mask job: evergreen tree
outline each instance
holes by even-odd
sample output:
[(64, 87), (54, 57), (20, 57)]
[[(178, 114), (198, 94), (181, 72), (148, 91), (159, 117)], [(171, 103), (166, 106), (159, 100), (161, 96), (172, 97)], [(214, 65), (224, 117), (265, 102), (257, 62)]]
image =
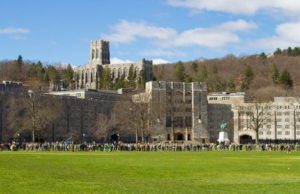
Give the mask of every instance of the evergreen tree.
[(175, 65), (176, 76), (179, 81), (183, 82), (185, 78), (185, 74), (184, 73), (185, 71), (183, 63), (180, 61)]
[(142, 70), (139, 77), (138, 84), (138, 88), (144, 89), (145, 87), (145, 81), (146, 83), (145, 79), (145, 75), (144, 70)]
[(248, 65), (247, 65), (243, 73), (243, 78), (241, 86), (241, 90), (244, 91), (248, 89), (249, 89), (250, 84), (254, 77), (254, 74), (251, 67)]
[(20, 74), (22, 72), (23, 60), (22, 56), (20, 55), (19, 55), (16, 61), (17, 69)]
[(266, 55), (263, 51), (260, 55), (260, 58), (265, 59), (268, 57)]
[(299, 47), (295, 47), (294, 50), (294, 56), (299, 56), (300, 54), (300, 48)]
[(59, 78), (58, 73), (55, 67), (51, 65), (50, 65), (47, 70), (47, 74), (50, 81), (54, 83), (57, 83)]
[(289, 89), (293, 87), (293, 82), (292, 78), (290, 74), (287, 70), (286, 68), (281, 74), (279, 79), (280, 83), (285, 87), (283, 88)]
[(233, 79), (231, 78), (227, 83), (227, 88), (230, 92), (234, 92), (235, 88), (235, 84)]
[(272, 64), (272, 71), (271, 69), (272, 73), (272, 80), (274, 84), (278, 84), (279, 80), (279, 72), (277, 68), (276, 64)]
[(131, 88), (135, 88), (136, 86), (136, 77), (133, 65), (131, 65), (129, 69), (128, 77), (127, 80), (128, 78), (129, 87)]
[(101, 73), (100, 82), (100, 88), (108, 90), (112, 88), (111, 72), (109, 68), (105, 68)]
[(49, 65), (51, 66), (48, 66), (47, 71), (47, 78), (49, 79), (50, 83), (50, 90), (56, 90), (58, 89), (57, 85), (59, 80), (59, 75), (57, 69), (53, 66)]
[(117, 90), (116, 89), (124, 88), (125, 86), (125, 76), (124, 75), (116, 79), (114, 86), (113, 84), (113, 89)]
[(199, 77), (199, 82), (203, 82), (207, 81), (208, 77), (208, 74), (207, 69), (205, 64), (201, 66)]
[(293, 51), (291, 47), (288, 47), (287, 52), (288, 57), (289, 56), (293, 56)]
[(193, 72), (197, 72), (198, 71), (198, 67), (197, 63), (193, 62), (190, 66), (190, 67), (192, 71)]
[(64, 72), (64, 78), (68, 87), (70, 87), (73, 79), (74, 72), (72, 67), (69, 63), (65, 71)]
[(278, 49), (274, 52), (274, 55), (282, 55), (282, 50), (280, 48), (276, 48)]
[(249, 81), (250, 82), (251, 82), (254, 76), (254, 74), (251, 67), (248, 65), (247, 64), (246, 70), (245, 68), (244, 75), (245, 79)]

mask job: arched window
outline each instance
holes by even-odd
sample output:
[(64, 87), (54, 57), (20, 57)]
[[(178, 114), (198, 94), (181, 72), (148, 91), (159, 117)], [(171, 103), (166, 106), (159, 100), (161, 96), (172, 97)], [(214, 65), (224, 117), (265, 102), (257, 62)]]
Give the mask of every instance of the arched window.
[(128, 76), (128, 70), (125, 66), (124, 71), (124, 75), (126, 79)]
[(112, 77), (113, 79), (117, 78), (118, 75), (117, 74), (116, 68), (113, 68), (112, 73)]
[(93, 77), (94, 71), (94, 69), (92, 69), (90, 75), (91, 82), (95, 81), (94, 80), (94, 75)]
[(92, 49), (92, 59), (96, 58), (95, 57), (95, 51), (96, 50)]
[(118, 70), (118, 78), (122, 77), (122, 69), (120, 67)]
[(99, 57), (99, 51), (100, 50), (96, 49), (96, 59), (100, 58)]

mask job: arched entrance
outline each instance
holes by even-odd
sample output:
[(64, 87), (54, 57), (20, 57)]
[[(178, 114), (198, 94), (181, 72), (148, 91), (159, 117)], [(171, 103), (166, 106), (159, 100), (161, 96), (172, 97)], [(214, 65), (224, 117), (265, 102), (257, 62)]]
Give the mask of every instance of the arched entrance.
[(179, 133), (175, 133), (175, 141), (183, 141), (184, 139), (184, 135), (183, 134), (178, 132)]
[(114, 134), (110, 136), (112, 137), (110, 139), (112, 143), (118, 143), (119, 139), (119, 135), (118, 134)]
[(244, 144), (253, 143), (252, 136), (248, 135), (241, 135), (240, 138), (240, 144)]

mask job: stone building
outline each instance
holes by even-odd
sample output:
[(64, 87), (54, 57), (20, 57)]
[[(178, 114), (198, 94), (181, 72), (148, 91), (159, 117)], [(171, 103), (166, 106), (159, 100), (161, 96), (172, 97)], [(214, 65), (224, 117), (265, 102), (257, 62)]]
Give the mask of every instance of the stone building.
[[(51, 92), (47, 95), (53, 96), (53, 100), (60, 101), (62, 105), (61, 109), (63, 112), (63, 117), (56, 123), (54, 127), (56, 132), (55, 140), (64, 140), (72, 137), (72, 140), (77, 142), (88, 141), (105, 141), (109, 142), (113, 140), (116, 140), (118, 132), (113, 128), (106, 134), (102, 138), (96, 137), (94, 133), (97, 128), (97, 120), (99, 116), (104, 116), (110, 119), (112, 124), (114, 117), (114, 106), (120, 101), (124, 102), (127, 100), (131, 100), (130, 95), (125, 95), (131, 92), (125, 89), (113, 90), (103, 90), (79, 89), (81, 90), (67, 91), (61, 91)], [(117, 126), (117, 120), (116, 123)], [(130, 142), (130, 136), (129, 139)]]
[(152, 80), (153, 75), (152, 74), (152, 61), (143, 59), (140, 62), (130, 63), (110, 64), (110, 57), (109, 42), (102, 40), (94, 40), (96, 41), (91, 41), (90, 46), (90, 63), (82, 67), (75, 68), (74, 71), (75, 85), (76, 89), (83, 89), (81, 88), (90, 89), (99, 89), (100, 73), (103, 69), (109, 69), (111, 73), (111, 78), (113, 82), (118, 78), (125, 77), (123, 78), (127, 79), (131, 65), (136, 75), (136, 77), (143, 76), (146, 82)]
[(6, 80), (2, 81), (2, 83), (0, 83), (0, 92), (18, 92), (24, 90), (24, 87), (22, 82), (12, 81), (4, 81)]
[[(260, 118), (258, 136), (259, 142), (267, 142), (271, 143), (290, 142), (300, 141), (300, 99), (292, 97), (275, 97), (273, 102), (255, 103), (249, 102), (244, 93), (212, 93), (208, 95), (208, 128), (210, 135), (210, 141), (215, 143), (218, 138), (219, 127), (222, 120), (228, 123), (227, 132), (228, 132), (230, 141), (236, 143), (254, 143), (256, 139), (256, 132), (253, 128), (253, 122), (251, 119), (250, 114), (254, 114), (254, 118)], [(257, 117), (257, 113), (264, 116)]]
[(274, 143), (289, 142), (300, 142), (300, 98), (292, 97), (275, 97), (273, 102), (255, 104), (247, 103), (242, 104), (238, 105), (234, 105), (232, 109), (234, 113), (234, 142), (238, 143), (242, 143), (253, 142), (256, 138), (256, 132), (251, 128), (250, 123), (250, 118), (247, 114), (247, 111), (243, 111), (243, 107), (252, 106), (257, 106), (259, 111), (264, 115), (258, 133), (258, 137), (260, 142), (270, 142)]
[(208, 102), (208, 128), (210, 135), (210, 142), (214, 142), (215, 143), (217, 142), (220, 128), (220, 125), (223, 119), (227, 124), (227, 132), (230, 140), (233, 140), (233, 128), (234, 130), (233, 113), (232, 106), (236, 104), (240, 104), (245, 102), (245, 93), (241, 92), (235, 93), (217, 92), (213, 92), (207, 96)]
[(171, 141), (180, 142), (201, 143), (205, 143), (209, 142), (209, 135), (207, 127), (207, 89), (206, 84), (200, 83), (169, 82), (161, 81), (152, 81), (146, 83), (145, 95), (148, 96), (151, 112), (157, 119), (152, 119), (151, 125), (152, 137), (153, 141)]

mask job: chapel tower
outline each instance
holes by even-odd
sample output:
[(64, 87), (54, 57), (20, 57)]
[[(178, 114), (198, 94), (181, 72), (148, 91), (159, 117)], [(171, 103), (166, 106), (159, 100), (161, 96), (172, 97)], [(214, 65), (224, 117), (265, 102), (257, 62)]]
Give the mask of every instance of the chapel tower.
[(109, 64), (110, 64), (110, 58), (109, 43), (108, 41), (100, 40), (92, 40), (90, 44), (90, 64), (98, 65)]

